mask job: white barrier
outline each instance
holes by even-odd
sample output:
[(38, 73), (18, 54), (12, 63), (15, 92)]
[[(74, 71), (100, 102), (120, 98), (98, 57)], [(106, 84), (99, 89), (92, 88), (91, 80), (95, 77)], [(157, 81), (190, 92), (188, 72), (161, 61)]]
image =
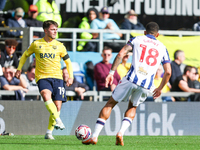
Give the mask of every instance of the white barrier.
[[(98, 91), (100, 92), (94, 91), (86, 91), (84, 94), (84, 96), (91, 96), (93, 97), (93, 101), (98, 102), (96, 101), (102, 102), (104, 96), (108, 96), (108, 97), (112, 95), (112, 92), (110, 91)], [(163, 93), (162, 92), (161, 97), (165, 96), (182, 97), (187, 97), (195, 93), (191, 92), (169, 92), (167, 93)], [(0, 90), (0, 98), (1, 96), (2, 95), (13, 95), (15, 94), (14, 91)], [(26, 94), (26, 96), (36, 96), (40, 95), (39, 91), (28, 91)], [(66, 95), (69, 96), (76, 96), (76, 93), (73, 91), (66, 91)], [(42, 101), (42, 97), (40, 100)]]
[[(86, 91), (84, 94), (84, 96), (93, 96), (93, 101), (97, 101), (98, 96), (97, 91)], [(0, 90), (0, 99), (2, 95), (15, 95), (14, 91)], [(28, 91), (26, 94), (26, 96), (36, 96), (40, 95), (39, 91)], [(76, 96), (76, 93), (73, 91), (66, 91), (66, 95), (69, 96)], [(40, 100), (43, 101), (42, 98), (42, 96)]]

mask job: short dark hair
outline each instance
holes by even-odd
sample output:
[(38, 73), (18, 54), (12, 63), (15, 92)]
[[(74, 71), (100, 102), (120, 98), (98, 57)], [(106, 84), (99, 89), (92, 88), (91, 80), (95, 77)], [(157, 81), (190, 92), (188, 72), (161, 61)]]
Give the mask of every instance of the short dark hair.
[(174, 54), (174, 59), (177, 59), (179, 55), (179, 54), (183, 52), (183, 51), (179, 49), (175, 51)]
[(43, 29), (47, 29), (51, 26), (49, 25), (55, 25), (57, 28), (58, 26), (57, 22), (56, 22), (52, 20), (46, 20), (48, 21), (44, 21), (43, 25)]
[(35, 67), (36, 66), (31, 64), (28, 68), (27, 71), (30, 72), (31, 72), (32, 69), (35, 68)]
[(185, 76), (187, 71), (191, 72), (191, 69), (196, 67), (188, 65), (187, 65), (186, 65), (184, 69), (184, 74)]
[(9, 39), (5, 40), (5, 45), (8, 46), (16, 46), (17, 48), (18, 42), (14, 39)]
[(158, 32), (159, 30), (159, 25), (155, 22), (149, 22), (146, 26), (146, 30), (147, 34), (154, 34)]
[(108, 47), (109, 46), (104, 46), (103, 51), (106, 50), (111, 50), (112, 53), (112, 48)]
[(63, 67), (62, 70), (64, 69), (68, 69), (65, 67)]

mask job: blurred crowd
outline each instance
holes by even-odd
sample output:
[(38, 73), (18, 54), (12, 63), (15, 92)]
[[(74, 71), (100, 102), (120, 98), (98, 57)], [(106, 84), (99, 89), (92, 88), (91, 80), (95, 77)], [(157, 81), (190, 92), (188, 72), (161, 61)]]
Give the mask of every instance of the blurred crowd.
[[(73, 91), (76, 93), (74, 100), (84, 100), (84, 92), (95, 89), (93, 87), (98, 91), (113, 91), (118, 83), (127, 73), (131, 66), (127, 61), (132, 54), (129, 54), (125, 56), (114, 75), (115, 79), (111, 86), (105, 89), (105, 79), (112, 65), (110, 62), (113, 52), (118, 52), (126, 44), (116, 41), (124, 38), (122, 34), (116, 31), (123, 29), (124, 30), (144, 30), (145, 28), (138, 18), (138, 13), (137, 15), (133, 9), (129, 10), (124, 16), (123, 22), (119, 25), (110, 17), (109, 9), (105, 6), (99, 11), (94, 8), (90, 8), (82, 19), (78, 24), (77, 28), (86, 29), (102, 29), (113, 30), (117, 32), (113, 32), (103, 33), (103, 40), (115, 40), (112, 42), (104, 42), (102, 53), (101, 52), (102, 61), (96, 64), (86, 64), (85, 77), (89, 77), (78, 81), (76, 76), (72, 87), (68, 88), (66, 85), (66, 90)], [(20, 56), (17, 52), (22, 50), (22, 38), (25, 33), (23, 31), (15, 29), (0, 32), (2, 37), (6, 37), (9, 39), (1, 40), (0, 55), (0, 84), (1, 90), (7, 90), (16, 92), (14, 96), (6, 95), (2, 96), (1, 99), (6, 100), (39, 100), (39, 96), (26, 96), (27, 91), (38, 91), (37, 84), (35, 81), (35, 60), (31, 63), (28, 68), (20, 78), (20, 79), (15, 78), (14, 75), (19, 62)], [(0, 16), (0, 27), (42, 27), (45, 20), (53, 20), (57, 22), (60, 27), (74, 27), (73, 22), (77, 18), (72, 18), (63, 21), (55, 0), (38, 0), (34, 6), (31, 0), (19, 0), (15, 1), (11, 0), (0, 0), (0, 10), (2, 13)], [(172, 75), (169, 82), (163, 90), (163, 93), (172, 92), (190, 92), (195, 93), (188, 97), (176, 97), (168, 96), (162, 97), (162, 101), (200, 101), (200, 89), (199, 68), (185, 64), (183, 64), (185, 57), (184, 51), (180, 50), (176, 50), (174, 54), (174, 60), (171, 61)], [(96, 33), (83, 32), (78, 35), (80, 39), (86, 39), (87, 41), (79, 41), (76, 49), (78, 51), (83, 51), (98, 52), (98, 43), (89, 41), (90, 39), (98, 39), (100, 34)], [(160, 65), (154, 80), (155, 87), (158, 87), (161, 81), (163, 73), (162, 65)], [(33, 38), (42, 38), (45, 34), (42, 32), (33, 32)], [(67, 69), (63, 66), (63, 80), (67, 82), (68, 74)], [(191, 29), (195, 31), (200, 31), (200, 22), (196, 22)], [(70, 36), (65, 34), (57, 34), (57, 39), (59, 36), (64, 37)], [(146, 101), (154, 101), (150, 96)], [(7, 13), (3, 13), (5, 10)]]

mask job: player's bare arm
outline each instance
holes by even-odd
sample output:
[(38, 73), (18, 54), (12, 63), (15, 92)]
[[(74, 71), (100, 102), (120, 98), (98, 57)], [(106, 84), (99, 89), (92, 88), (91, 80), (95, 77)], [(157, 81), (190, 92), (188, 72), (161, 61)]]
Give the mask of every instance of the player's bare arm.
[(115, 58), (114, 62), (113, 62), (111, 70), (113, 70), (113, 71), (117, 69), (117, 68), (121, 62), (123, 57), (128, 54), (128, 53), (132, 51), (132, 47), (129, 45), (125, 45), (120, 51)]
[(170, 63), (167, 63), (163, 65), (163, 67), (165, 71), (164, 75), (163, 76), (162, 82), (161, 82), (160, 86), (153, 91), (153, 97), (154, 99), (158, 98), (161, 94), (161, 91), (167, 82), (168, 82), (171, 75), (171, 67)]
[(116, 56), (111, 68), (111, 70), (115, 71), (120, 63), (121, 63), (123, 57), (128, 54), (128, 53), (132, 51), (132, 47), (129, 45), (125, 45), (120, 51), (117, 56)]
[(164, 71), (164, 73), (162, 81), (159, 87), (161, 90), (165, 85), (165, 83), (166, 85), (169, 80), (171, 76), (171, 67), (170, 63), (167, 63), (163, 65)]
[(123, 57), (128, 54), (128, 53), (132, 51), (132, 47), (129, 45), (125, 45), (120, 51), (117, 56), (116, 56), (111, 68), (111, 70), (107, 77), (106, 76), (105, 85), (106, 89), (109, 85), (112, 85), (114, 78), (113, 76), (115, 71), (120, 63), (121, 63)]

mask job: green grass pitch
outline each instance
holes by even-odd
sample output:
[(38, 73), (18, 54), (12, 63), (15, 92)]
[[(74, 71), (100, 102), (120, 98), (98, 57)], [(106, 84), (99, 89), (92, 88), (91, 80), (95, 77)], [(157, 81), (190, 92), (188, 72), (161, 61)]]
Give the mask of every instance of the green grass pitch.
[(115, 143), (115, 136), (99, 136), (97, 145), (83, 145), (80, 140), (79, 140), (74, 136), (54, 136), (56, 140), (46, 140), (44, 139), (44, 135), (15, 135), (13, 136), (0, 136), (0, 150), (80, 150), (116, 150), (120, 149), (127, 150), (179, 150), (196, 150), (200, 149), (200, 136), (124, 136), (124, 146), (116, 146)]

